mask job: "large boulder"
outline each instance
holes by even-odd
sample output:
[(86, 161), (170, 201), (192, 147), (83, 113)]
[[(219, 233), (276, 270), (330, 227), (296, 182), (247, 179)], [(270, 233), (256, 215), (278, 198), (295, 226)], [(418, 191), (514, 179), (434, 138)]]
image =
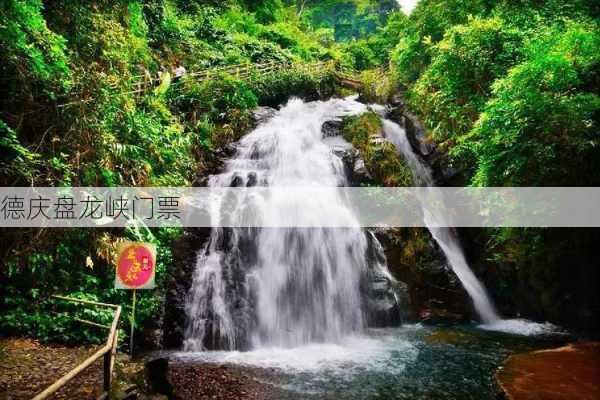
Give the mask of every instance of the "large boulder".
[(405, 319), (434, 322), (444, 321), (448, 322), (469, 319), (475, 315), (468, 296), (457, 278), (448, 265), (443, 253), (426, 228), (392, 228), (390, 229), (378, 229), (375, 233), (383, 247), (387, 261), (388, 269), (395, 279), (406, 284), (407, 299), (403, 314)]
[(322, 135), (324, 138), (328, 137), (332, 137), (341, 135), (342, 125), (343, 124), (341, 120), (330, 120), (332, 121), (328, 121), (324, 122), (321, 128)]
[(373, 232), (367, 232), (367, 238), (368, 242), (367, 255), (369, 267), (366, 274), (366, 278), (363, 282), (363, 291), (365, 294), (365, 306), (368, 326), (377, 327), (396, 326), (400, 324), (405, 317), (405, 311), (410, 309), (410, 299), (408, 293), (408, 288), (406, 284), (394, 278), (389, 272), (387, 266), (387, 262), (383, 248)]
[(169, 381), (168, 377), (169, 367), (169, 362), (168, 358), (159, 357), (145, 361), (145, 378), (152, 392), (168, 396), (168, 398), (171, 398), (173, 394), (173, 387)]
[(512, 400), (559, 399), (565, 400), (576, 399), (600, 399), (600, 384), (598, 380), (600, 373), (600, 342), (577, 342), (563, 347), (513, 355), (509, 357), (496, 374), (496, 379), (506, 398)]

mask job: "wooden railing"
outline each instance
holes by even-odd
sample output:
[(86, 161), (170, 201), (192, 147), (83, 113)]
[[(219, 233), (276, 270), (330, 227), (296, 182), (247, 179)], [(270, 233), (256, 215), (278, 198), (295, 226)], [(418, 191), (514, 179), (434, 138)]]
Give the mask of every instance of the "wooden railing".
[(343, 80), (346, 80), (355, 82), (360, 83), (361, 79), (360, 72), (353, 69), (342, 67), (337, 67), (335, 70), (335, 74), (336, 78)]
[[(334, 61), (322, 61), (311, 63), (297, 63), (272, 61), (272, 62), (258, 64), (248, 63), (230, 65), (199, 70), (186, 73), (184, 76), (193, 78), (199, 81), (203, 81), (208, 80), (220, 74), (228, 74), (242, 80), (250, 80), (268, 75), (280, 71), (289, 70), (293, 70), (301, 72), (318, 74), (335, 73), (336, 67)], [(132, 90), (118, 93), (117, 94), (129, 95), (142, 94), (151, 90), (160, 84), (161, 78), (158, 76), (142, 75), (138, 75), (133, 77), (134, 82)], [(92, 98), (77, 100), (57, 105), (60, 108), (76, 104), (86, 103), (95, 100)], [(113, 84), (112, 89), (118, 90), (117, 86)]]
[(35, 396), (32, 400), (41, 400), (46, 399), (57, 391), (103, 356), (103, 392), (98, 399), (107, 399), (110, 395), (111, 381), (118, 341), (118, 333), (117, 329), (121, 311), (121, 306), (116, 305), (85, 300), (62, 296), (51, 296), (57, 299), (78, 303), (90, 305), (110, 308), (114, 309), (112, 325), (108, 326), (103, 325), (90, 321), (79, 319), (76, 321), (86, 324), (98, 327), (109, 329), (109, 333), (105, 345), (70, 371), (40, 393)]

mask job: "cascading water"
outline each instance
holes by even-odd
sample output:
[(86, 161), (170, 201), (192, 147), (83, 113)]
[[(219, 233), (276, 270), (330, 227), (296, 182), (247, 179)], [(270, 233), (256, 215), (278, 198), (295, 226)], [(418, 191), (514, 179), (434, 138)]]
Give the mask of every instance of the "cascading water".
[(211, 187), (254, 186), (307, 188), (289, 195), (279, 191), (275, 195), (230, 207), (216, 199), (209, 209), (216, 224), (225, 214), (232, 219), (252, 213), (254, 217), (270, 226), (279, 222), (284, 226), (318, 226), (325, 221), (330, 222), (326, 226), (356, 226), (356, 228), (213, 228), (208, 244), (198, 255), (195, 275), (186, 303), (187, 320), (184, 350), (197, 351), (208, 348), (229, 350), (268, 347), (293, 347), (315, 342), (336, 342), (348, 335), (362, 330), (365, 325), (364, 306), (361, 291), (365, 277), (370, 274), (369, 247), (377, 252), (376, 269), (385, 268), (381, 246), (369, 246), (369, 242), (376, 239), (361, 229), (352, 212), (338, 191), (310, 190), (347, 185), (343, 161), (334, 154), (322, 137), (321, 126), (326, 121), (366, 111), (366, 106), (351, 99), (336, 99), (325, 102), (305, 102), (293, 99), (271, 119), (247, 135), (238, 143), (236, 156), (227, 163), (224, 173), (212, 176), (208, 182)]
[[(398, 310), (404, 299), (395, 297), (403, 283), (395, 281), (389, 273), (383, 249), (373, 233), (360, 228), (353, 208), (344, 203), (347, 190), (327, 190), (347, 183), (341, 158), (352, 154), (351, 146), (340, 137), (322, 138), (321, 127), (323, 122), (366, 111), (366, 106), (349, 99), (307, 103), (295, 99), (238, 143), (236, 156), (227, 163), (225, 173), (210, 177), (209, 186), (222, 188), (205, 206), (216, 226), (246, 226), (238, 223), (249, 216), (265, 223), (262, 228), (214, 228), (205, 247), (198, 252), (194, 279), (186, 301), (185, 351), (171, 355), (170, 359), (193, 364), (232, 364), (251, 376), (260, 368), (259, 380), (277, 388), (276, 398), (348, 399), (381, 397), (424, 398), (492, 398), (497, 395), (488, 381), (507, 354), (524, 346), (513, 339), (503, 342), (504, 335), (496, 337), (492, 330), (528, 335), (545, 334), (554, 330), (555, 326), (520, 320), (501, 320), (479, 326), (487, 331), (475, 331), (471, 326), (457, 329), (465, 340), (449, 343), (432, 339), (439, 330), (434, 326), (415, 324), (398, 325), (400, 314), (388, 312), (391, 308)], [(441, 200), (428, 168), (413, 152), (402, 127), (384, 119), (384, 132), (412, 167), (425, 222), (459, 278), (471, 296), (484, 321), (494, 321), (497, 317), (483, 288), (469, 269), (454, 232), (447, 228), (448, 217), (427, 202)], [(303, 187), (302, 191), (277, 190), (270, 196), (259, 195), (232, 199), (227, 196), (228, 187), (262, 186), (268, 191), (277, 186)], [(321, 228), (317, 226), (344, 226), (349, 228)], [(453, 330), (445, 326), (441, 332), (446, 335)], [(381, 108), (370, 106), (371, 110), (383, 113)]]
[(423, 212), (425, 224), (445, 255), (450, 265), (474, 303), (475, 308), (483, 322), (490, 324), (500, 319), (483, 285), (472, 272), (467, 263), (457, 238), (451, 228), (441, 227), (442, 226), (453, 226), (448, 224), (450, 216), (444, 212), (444, 208), (430, 203), (443, 204), (441, 192), (436, 188), (429, 168), (415, 154), (408, 140), (405, 129), (392, 121), (383, 119), (383, 128), (385, 136), (393, 143), (397, 150), (404, 158), (411, 169), (416, 185), (420, 186), (416, 193), (421, 205)]

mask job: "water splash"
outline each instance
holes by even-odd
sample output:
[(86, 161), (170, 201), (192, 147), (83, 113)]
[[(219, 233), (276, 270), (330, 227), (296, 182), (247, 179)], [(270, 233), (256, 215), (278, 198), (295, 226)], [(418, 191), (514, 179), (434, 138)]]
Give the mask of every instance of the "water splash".
[[(360, 335), (354, 335), (346, 336), (337, 343), (311, 343), (292, 348), (274, 347), (266, 347), (248, 351), (216, 351), (197, 353), (177, 353), (174, 358), (182, 361), (226, 363), (261, 368), (274, 368), (291, 373), (305, 373), (322, 374), (326, 373), (334, 376), (338, 379), (349, 379), (368, 369), (372, 371), (400, 374), (404, 370), (406, 363), (415, 359), (418, 354), (417, 347), (393, 331), (388, 334), (382, 334), (371, 337)], [(402, 362), (394, 358), (396, 353), (402, 353)]]
[[(282, 190), (271, 196), (249, 198), (232, 206), (221, 198), (215, 198), (208, 209), (216, 227), (224, 214), (233, 219), (250, 216), (270, 226), (282, 222), (288, 226), (317, 226), (327, 220), (330, 226), (349, 226), (357, 228), (278, 228), (214, 229), (207, 245), (199, 254), (192, 285), (186, 303), (187, 322), (185, 331), (184, 349), (188, 351), (211, 349), (252, 349), (270, 347), (290, 348), (317, 342), (337, 343), (350, 334), (362, 331), (365, 325), (364, 307), (361, 285), (369, 271), (368, 251), (370, 239), (360, 227), (351, 208), (337, 190), (322, 190), (323, 187), (347, 186), (344, 165), (322, 138), (321, 126), (326, 121), (364, 112), (367, 106), (350, 98), (306, 103), (294, 98), (272, 118), (247, 135), (238, 143), (236, 156), (227, 162), (225, 172), (210, 177), (208, 185), (214, 187), (255, 186), (279, 187), (286, 186), (307, 188), (291, 195)], [(376, 269), (385, 269), (381, 261), (383, 249), (375, 246), (378, 257)]]
[(423, 211), (425, 224), (445, 255), (450, 265), (472, 300), (477, 312), (484, 323), (493, 323), (500, 319), (484, 287), (470, 269), (464, 255), (457, 237), (452, 229), (439, 226), (452, 226), (449, 222), (451, 216), (446, 213), (443, 206), (443, 195), (436, 187), (429, 168), (415, 154), (408, 140), (405, 129), (392, 121), (384, 119), (383, 124), (384, 134), (395, 146), (398, 151), (404, 158), (411, 169), (416, 186), (420, 187), (416, 193)]
[(488, 323), (479, 325), (478, 327), (485, 330), (501, 332), (525, 336), (552, 335), (566, 335), (568, 333), (560, 327), (549, 322), (542, 322), (544, 323), (530, 321), (525, 319), (503, 319)]

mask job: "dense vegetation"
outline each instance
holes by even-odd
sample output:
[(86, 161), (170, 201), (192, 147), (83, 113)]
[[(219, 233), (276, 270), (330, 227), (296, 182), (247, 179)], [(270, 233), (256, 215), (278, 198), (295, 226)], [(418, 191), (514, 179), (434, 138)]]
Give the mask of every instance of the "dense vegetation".
[[(250, 112), (257, 104), (278, 105), (293, 94), (311, 97), (331, 94), (331, 77), (292, 67), (268, 76), (242, 80), (233, 75), (220, 74), (202, 82), (189, 77), (174, 80), (175, 67), (184, 66), (188, 72), (233, 64), (280, 62), (292, 63), (339, 59), (340, 50), (334, 39), (334, 28), (313, 28), (308, 18), (293, 5), (280, 2), (140, 0), (43, 2), (39, 0), (9, 0), (0, 4), (0, 51), (2, 80), (0, 106), (0, 180), (3, 186), (130, 186), (189, 186), (205, 175), (215, 161), (218, 150), (247, 131), (252, 122)], [(132, 228), (125, 230), (67, 230), (60, 232), (41, 229), (2, 230), (1, 279), (11, 284), (2, 286), (3, 310), (0, 322), (2, 333), (26, 333), (46, 339), (74, 340), (94, 336), (92, 331), (73, 330), (74, 338), (65, 334), (72, 319), (46, 313), (55, 303), (47, 298), (54, 292), (127, 304), (129, 293), (113, 289), (112, 257), (116, 243), (126, 238), (149, 240), (159, 245), (159, 276), (171, 265), (171, 242), (181, 234), (181, 230)], [(157, 293), (142, 293), (139, 322), (155, 320), (160, 311), (163, 282), (160, 278)], [(54, 308), (64, 312), (64, 304)]]
[(356, 148), (364, 159), (365, 166), (371, 177), (375, 183), (393, 187), (400, 186), (413, 186), (413, 181), (410, 169), (400, 157), (398, 157), (395, 147), (389, 142), (383, 140), (382, 127), (380, 116), (372, 112), (368, 112), (359, 116), (346, 118), (343, 123), (342, 132), (344, 138)]
[[(383, 100), (399, 89), (404, 95), (408, 109), (418, 114), (447, 164), (459, 171), (448, 184), (492, 186), (552, 186), (599, 185), (600, 42), (599, 9), (595, 3), (581, 0), (456, 1), (422, 0), (409, 17), (398, 10), (395, 0), (255, 1), (168, 0), (70, 1), (8, 0), (0, 3), (0, 180), (3, 186), (119, 186), (192, 186), (211, 169), (219, 149), (245, 133), (252, 124), (250, 111), (258, 104), (278, 105), (290, 95), (316, 96), (331, 93), (331, 77), (291, 69), (262, 78), (246, 79), (222, 73), (207, 81), (173, 77), (174, 68), (184, 66), (188, 72), (218, 66), (275, 61), (304, 62), (328, 60), (363, 71), (363, 79), (379, 86), (364, 97)], [(97, 331), (78, 331), (67, 337), (71, 317), (45, 313), (54, 306), (48, 294), (62, 293), (127, 304), (128, 293), (112, 289), (113, 273), (111, 259), (115, 245), (124, 238), (154, 241), (159, 249), (159, 289), (142, 295), (139, 320), (148, 324), (159, 315), (164, 284), (160, 278), (172, 261), (172, 243), (181, 233), (180, 229), (133, 229), (121, 230), (3, 230), (0, 279), (11, 284), (2, 286), (1, 332), (31, 334), (46, 339), (78, 340), (96, 335)], [(587, 313), (579, 325), (588, 327), (599, 298), (584, 289), (578, 295), (579, 277), (590, 269), (595, 232), (502, 229), (466, 234), (485, 251), (471, 252), (498, 297), (515, 306), (521, 299), (511, 299), (511, 285), (519, 284), (530, 293), (528, 314), (558, 320), (571, 309), (582, 308)], [(410, 185), (410, 178), (404, 166), (390, 157), (391, 149), (381, 148), (365, 159), (383, 184)], [(368, 115), (348, 122), (346, 133), (372, 129), (374, 120)], [(559, 293), (573, 295), (553, 311)], [(366, 146), (365, 138), (348, 136), (359, 147)], [(384, 81), (376, 68), (389, 70)]]
[[(420, 116), (438, 150), (446, 154), (448, 163), (459, 172), (449, 184), (484, 186), (597, 186), (600, 181), (600, 125), (600, 47), (599, 8), (594, 2), (557, 0), (547, 1), (435, 1), (421, 0), (408, 20), (398, 23), (399, 40), (391, 52), (391, 63), (398, 82), (405, 90), (408, 107)], [(596, 279), (592, 241), (597, 240), (597, 233), (592, 230), (495, 229), (488, 232), (469, 232), (480, 248), (472, 255), (499, 300), (511, 312), (518, 311), (535, 318), (547, 318), (567, 325), (591, 328), (599, 301), (596, 290), (587, 281)]]
[[(471, 8), (445, 2), (445, 7), (434, 6), (434, 2), (423, 1), (418, 6), (405, 30), (406, 34), (393, 51), (393, 61), (401, 81), (408, 89), (409, 104), (422, 116), (434, 139), (448, 148), (453, 161), (468, 169), (465, 179), (472, 184), (486, 186), (589, 185), (598, 184), (598, 175), (593, 173), (598, 167), (598, 78), (600, 39), (597, 19), (589, 2), (567, 1), (536, 2), (532, 1), (486, 3), (470, 2)], [(584, 159), (587, 172), (575, 167)]]

